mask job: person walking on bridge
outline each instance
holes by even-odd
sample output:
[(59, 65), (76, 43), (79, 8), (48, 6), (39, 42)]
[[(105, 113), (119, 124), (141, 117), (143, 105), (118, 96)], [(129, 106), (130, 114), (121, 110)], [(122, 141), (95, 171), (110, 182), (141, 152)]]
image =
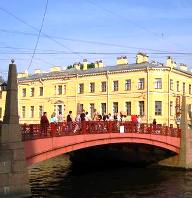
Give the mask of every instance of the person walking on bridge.
[(67, 116), (67, 131), (70, 132), (72, 131), (72, 111), (69, 111), (69, 114)]
[(41, 130), (41, 134), (45, 135), (46, 137), (47, 135), (47, 129), (49, 125), (49, 122), (47, 116), (47, 112), (44, 112), (42, 116), (41, 117), (40, 124)]

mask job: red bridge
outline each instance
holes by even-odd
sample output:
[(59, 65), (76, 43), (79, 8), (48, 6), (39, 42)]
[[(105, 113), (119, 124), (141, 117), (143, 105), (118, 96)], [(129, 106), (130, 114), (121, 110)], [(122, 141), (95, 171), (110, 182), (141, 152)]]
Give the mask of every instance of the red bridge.
[(179, 153), (180, 146), (180, 142), (181, 130), (177, 128), (170, 127), (158, 125), (146, 124), (142, 124), (139, 126), (134, 125), (132, 122), (100, 121), (87, 121), (89, 122), (77, 123), (68, 123), (52, 124), (49, 126), (41, 126), (38, 124), (22, 125), (22, 135), (24, 143), (25, 153), (27, 164), (31, 165), (44, 160), (66, 153), (80, 149), (100, 145), (120, 143), (133, 143), (153, 145), (153, 146), (158, 147), (169, 150), (177, 154)]

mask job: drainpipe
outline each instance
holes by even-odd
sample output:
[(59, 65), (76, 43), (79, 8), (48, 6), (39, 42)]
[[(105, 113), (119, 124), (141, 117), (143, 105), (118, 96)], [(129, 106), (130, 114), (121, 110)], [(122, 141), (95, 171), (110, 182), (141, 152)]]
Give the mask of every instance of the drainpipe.
[(149, 123), (149, 69), (147, 66), (147, 123)]
[(107, 80), (107, 112), (106, 112), (108, 115), (109, 111), (109, 73), (107, 70), (106, 74)]
[(77, 113), (78, 109), (77, 104), (77, 100), (78, 86), (78, 74), (76, 74), (76, 77), (77, 81), (76, 79), (75, 90), (75, 100), (76, 112), (76, 116), (78, 112)]
[(168, 75), (168, 127), (170, 124), (170, 74), (171, 70), (170, 68)]

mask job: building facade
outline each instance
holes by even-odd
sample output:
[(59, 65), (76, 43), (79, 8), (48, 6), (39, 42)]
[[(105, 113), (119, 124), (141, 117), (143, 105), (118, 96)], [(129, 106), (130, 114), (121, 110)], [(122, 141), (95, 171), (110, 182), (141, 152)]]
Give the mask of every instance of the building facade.
[[(117, 65), (108, 67), (103, 67), (103, 61), (96, 61), (95, 68), (87, 69), (87, 59), (83, 63), (83, 70), (77, 63), (74, 68), (66, 70), (61, 70), (60, 67), (53, 67), (50, 72), (44, 73), (37, 69), (32, 76), (26, 73), (18, 74), (18, 90), (20, 123), (39, 123), (42, 112), (46, 111), (49, 118), (53, 112), (62, 112), (65, 118), (70, 110), (73, 112), (73, 117), (75, 117), (78, 111), (83, 109), (92, 115), (95, 108), (100, 114), (109, 113), (122, 112), (130, 118), (131, 115), (141, 115), (142, 122), (152, 123), (153, 119), (156, 119), (158, 124), (162, 124), (169, 125), (173, 123), (174, 127), (180, 118), (180, 110), (183, 94), (188, 98), (188, 102), (192, 104), (192, 73), (187, 70), (187, 66), (183, 64), (177, 66), (169, 56), (165, 65), (154, 62), (149, 63), (147, 54), (138, 53), (136, 57), (136, 64), (128, 64), (128, 59), (124, 56), (117, 59)], [(0, 96), (0, 119), (2, 119), (5, 105), (5, 99), (6, 91), (1, 91)], [(191, 114), (191, 105), (189, 105), (189, 121)]]

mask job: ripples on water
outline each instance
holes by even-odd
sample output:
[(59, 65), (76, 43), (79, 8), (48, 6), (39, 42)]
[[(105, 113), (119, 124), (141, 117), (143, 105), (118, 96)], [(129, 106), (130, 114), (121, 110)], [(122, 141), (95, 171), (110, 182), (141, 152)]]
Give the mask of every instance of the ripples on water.
[(192, 172), (188, 172), (162, 168), (131, 168), (116, 164), (111, 165), (109, 164), (88, 167), (73, 167), (72, 165), (66, 156), (60, 156), (60, 157), (43, 162), (30, 168), (30, 179), (33, 197), (48, 197), (55, 198), (59, 197), (68, 198), (192, 198)]

